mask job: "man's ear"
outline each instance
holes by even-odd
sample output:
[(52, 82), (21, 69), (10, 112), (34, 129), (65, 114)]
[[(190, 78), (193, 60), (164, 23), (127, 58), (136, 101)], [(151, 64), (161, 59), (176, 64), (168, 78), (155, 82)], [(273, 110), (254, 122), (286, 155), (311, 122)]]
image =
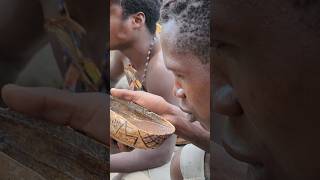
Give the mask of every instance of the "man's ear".
[(146, 18), (145, 19), (145, 14), (143, 12), (139, 12), (131, 16), (132, 18), (132, 22), (133, 28), (138, 29), (142, 28), (145, 24)]

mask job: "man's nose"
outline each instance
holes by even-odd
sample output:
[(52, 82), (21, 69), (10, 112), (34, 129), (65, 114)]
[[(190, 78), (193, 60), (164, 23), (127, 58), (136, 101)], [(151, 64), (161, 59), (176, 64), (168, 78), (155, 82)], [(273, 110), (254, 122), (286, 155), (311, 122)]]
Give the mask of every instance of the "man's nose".
[(233, 88), (229, 85), (225, 85), (215, 88), (214, 96), (213, 100), (213, 104), (214, 112), (218, 113), (222, 115), (229, 116), (238, 116), (242, 114), (243, 112), (242, 108), (238, 101), (237, 97), (235, 96)]
[(187, 97), (186, 96), (184, 89), (180, 88), (176, 88), (175, 91), (175, 93), (174, 93), (176, 97), (183, 99)]
[(186, 98), (185, 90), (180, 86), (176, 83), (173, 89), (174, 95), (179, 98)]

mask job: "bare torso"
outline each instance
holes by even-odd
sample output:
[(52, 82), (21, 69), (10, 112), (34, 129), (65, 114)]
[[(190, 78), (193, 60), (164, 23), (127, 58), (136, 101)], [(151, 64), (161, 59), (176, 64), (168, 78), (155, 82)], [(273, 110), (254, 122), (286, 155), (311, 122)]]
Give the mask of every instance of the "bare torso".
[(162, 52), (160, 50), (151, 60), (149, 66), (149, 68), (146, 80), (146, 88), (150, 93), (155, 94), (161, 96), (165, 99), (172, 104), (178, 105), (177, 104), (177, 98), (176, 98), (173, 93), (174, 79), (173, 73), (168, 70), (167, 69), (165, 65)]
[[(124, 159), (132, 157), (135, 155), (138, 155), (135, 163), (129, 164), (131, 163), (115, 165), (121, 161), (114, 161), (114, 159), (118, 159), (120, 155), (116, 158), (111, 157), (111, 171), (118, 171), (123, 172), (122, 169), (126, 169), (125, 173), (126, 172), (131, 172), (149, 169), (161, 166), (168, 161), (170, 161), (175, 145), (176, 139), (176, 135), (173, 135), (164, 142), (163, 145), (156, 149), (146, 151), (135, 149), (130, 156), (128, 155), (121, 157)], [(143, 84), (148, 92), (158, 95), (162, 97), (167, 101), (173, 104), (177, 104), (177, 99), (173, 95), (172, 91), (174, 80), (173, 74), (167, 70), (164, 63), (163, 56), (160, 49), (151, 59), (148, 66), (148, 70), (146, 78), (146, 82)], [(137, 73), (138, 78), (141, 80), (144, 72), (144, 67), (139, 69)], [(128, 162), (130, 160), (125, 160)]]

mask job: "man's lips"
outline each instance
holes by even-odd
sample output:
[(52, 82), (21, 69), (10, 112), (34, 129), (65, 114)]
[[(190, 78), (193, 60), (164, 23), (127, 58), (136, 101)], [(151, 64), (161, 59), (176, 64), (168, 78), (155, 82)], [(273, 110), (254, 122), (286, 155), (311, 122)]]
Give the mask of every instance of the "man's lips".
[(179, 106), (180, 110), (186, 113), (187, 115), (187, 119), (191, 122), (192, 122), (196, 121), (196, 117), (194, 115), (192, 111), (182, 108), (184, 107)]
[(181, 106), (179, 106), (180, 110), (188, 114), (192, 114), (193, 113), (189, 110)]
[(263, 163), (259, 162), (256, 157), (248, 155), (244, 155), (246, 154), (240, 152), (235, 149), (237, 148), (232, 148), (232, 146), (228, 144), (224, 141), (223, 140), (222, 144), (227, 153), (228, 153), (234, 158), (240, 161), (253, 165), (255, 167), (263, 167)]

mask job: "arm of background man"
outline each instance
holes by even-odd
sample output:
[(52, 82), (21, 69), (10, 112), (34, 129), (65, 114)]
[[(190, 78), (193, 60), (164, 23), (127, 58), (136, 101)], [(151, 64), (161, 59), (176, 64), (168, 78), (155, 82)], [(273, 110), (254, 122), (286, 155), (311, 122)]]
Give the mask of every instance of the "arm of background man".
[(110, 172), (129, 173), (144, 170), (155, 168), (163, 165), (171, 160), (171, 156), (173, 152), (175, 143), (176, 137), (177, 136), (173, 135), (164, 142), (159, 148), (150, 150), (134, 149), (133, 151), (129, 152), (123, 152), (111, 155), (110, 162)]
[[(170, 161), (173, 153), (176, 141), (176, 135), (173, 135), (164, 142), (160, 147), (156, 149), (146, 150), (136, 149), (130, 152), (125, 152), (111, 155), (111, 171), (114, 172), (126, 173), (144, 170), (154, 168), (161, 166)], [(178, 102), (172, 91), (174, 80), (172, 73), (167, 71), (167, 70), (164, 66), (162, 59), (158, 59), (153, 66), (153, 71), (149, 75), (150, 78), (157, 77), (157, 81), (150, 81), (147, 85), (148, 91), (158, 95), (162, 97), (172, 104), (177, 104)], [(159, 83), (160, 80), (163, 83)]]

